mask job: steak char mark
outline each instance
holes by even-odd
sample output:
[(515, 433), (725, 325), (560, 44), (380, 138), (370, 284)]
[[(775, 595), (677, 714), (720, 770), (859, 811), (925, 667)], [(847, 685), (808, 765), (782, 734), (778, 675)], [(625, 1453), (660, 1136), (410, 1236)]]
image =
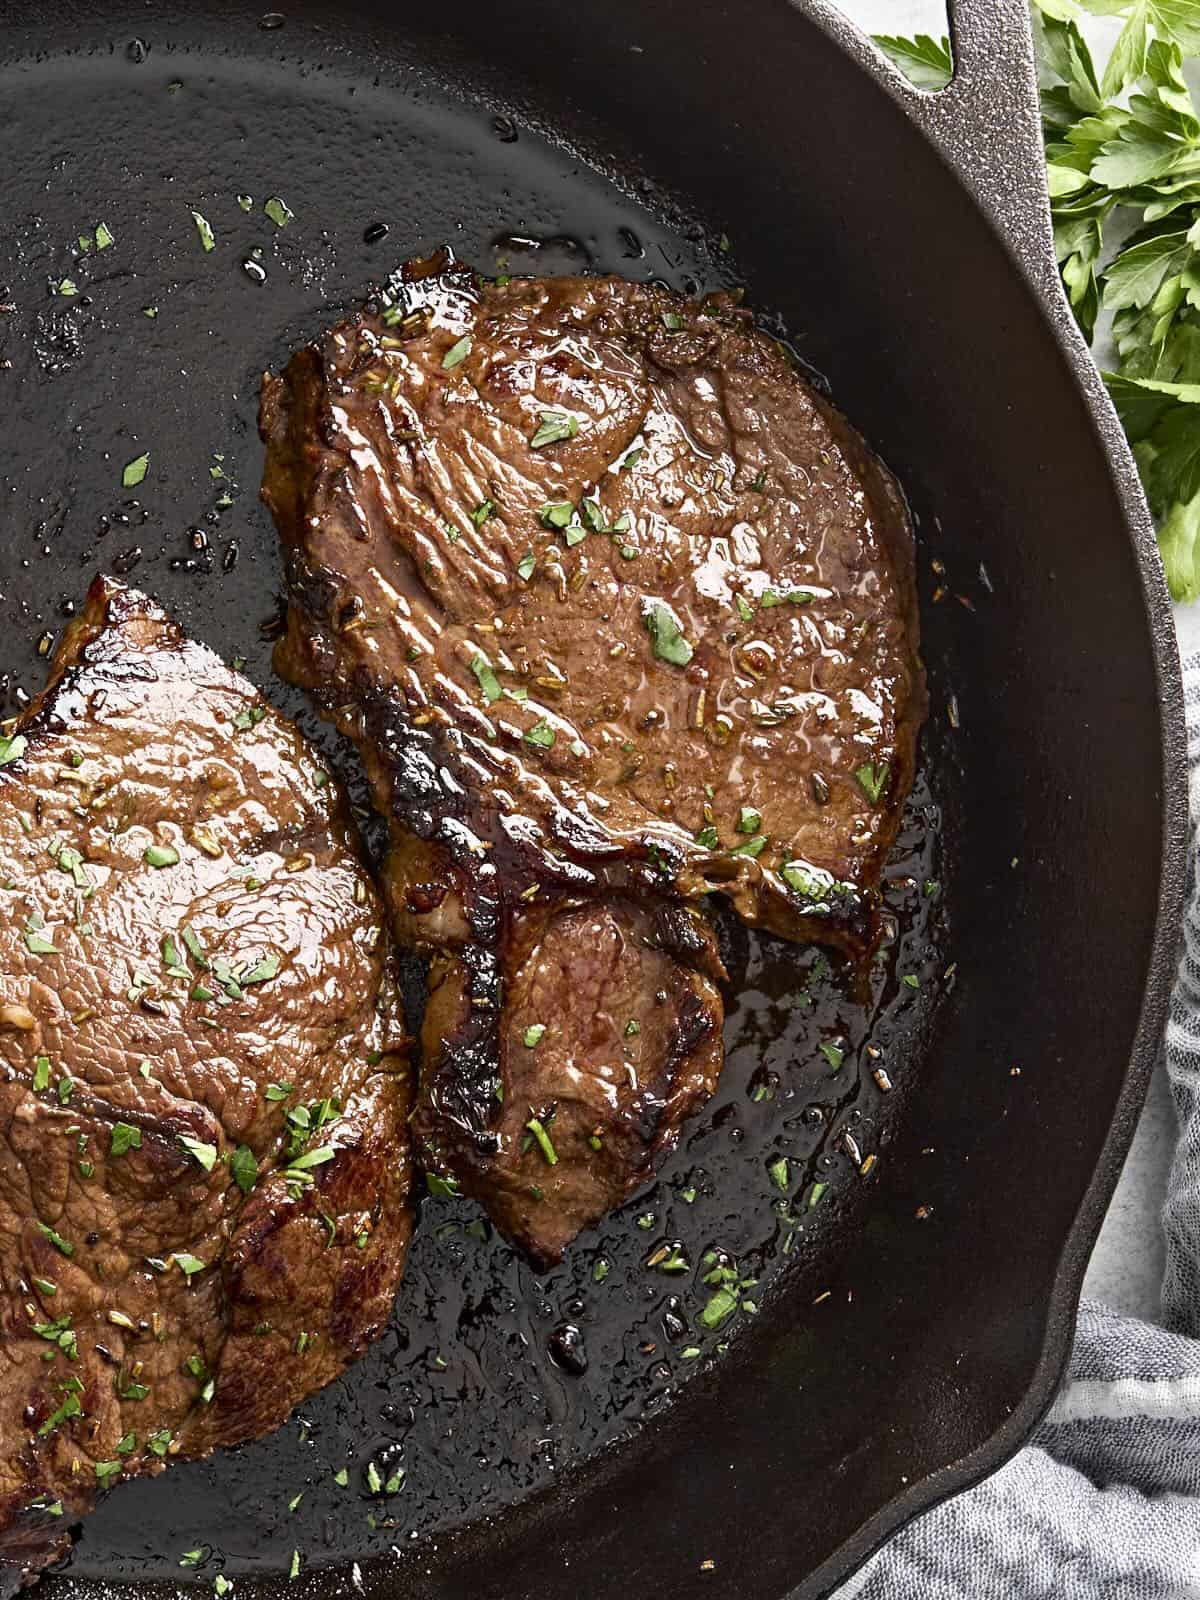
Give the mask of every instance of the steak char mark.
[(359, 1355), (387, 1323), (411, 1232), (408, 1069), (378, 897), (356, 851), (341, 795), (295, 729), (261, 701), (253, 686), (187, 637), (147, 598), (99, 579), (55, 659), (50, 685), (0, 748), (0, 1311), (5, 1363), (0, 1388), (0, 1592), (10, 1592), (68, 1548), (67, 1529), (109, 1484), (267, 1432)]
[[(542, 1259), (555, 1259), (573, 1232), (642, 1183), (688, 1113), (712, 1091), (720, 1068), (720, 963), (700, 904), (716, 892), (745, 920), (793, 939), (820, 940), (861, 959), (877, 940), (878, 879), (910, 785), (923, 706), (911, 533), (898, 489), (857, 436), (728, 296), (692, 303), (660, 288), (610, 278), (482, 281), (442, 257), (408, 266), (389, 301), (329, 331), (263, 384), (264, 492), (286, 547), (290, 622), (276, 661), (358, 745), (393, 835), (386, 885), (397, 935), (434, 955), (416, 1123), (428, 1159), (485, 1200), (504, 1229)], [(626, 1014), (618, 1043), (598, 1021)]]

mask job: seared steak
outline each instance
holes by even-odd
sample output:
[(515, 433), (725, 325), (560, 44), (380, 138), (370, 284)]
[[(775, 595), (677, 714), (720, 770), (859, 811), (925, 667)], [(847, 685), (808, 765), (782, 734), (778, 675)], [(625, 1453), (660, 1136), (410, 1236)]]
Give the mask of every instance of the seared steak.
[(316, 756), (243, 678), (187, 638), (147, 598), (100, 579), (55, 660), (49, 688), (0, 747), (0, 1313), (5, 1360), (0, 1386), (0, 1589), (10, 1590), (65, 1549), (65, 1529), (110, 1483), (267, 1432), (359, 1355), (387, 1322), (410, 1235), (407, 1067), (376, 895), (355, 851), (342, 801)]
[[(262, 420), (268, 451), (264, 491), (288, 551), (290, 628), (277, 660), (358, 742), (396, 837), (388, 889), (399, 934), (437, 951), (436, 987), (452, 986), (427, 1023), (417, 1125), (432, 1153), (493, 1205), (513, 1236), (552, 1257), (569, 1231), (637, 1182), (717, 1076), (719, 1011), (711, 939), (684, 907), (716, 889), (748, 921), (864, 954), (876, 938), (877, 881), (910, 784), (923, 705), (910, 528), (896, 487), (856, 435), (728, 297), (692, 304), (663, 289), (611, 279), (481, 281), (441, 260), (410, 266), (390, 302), (332, 330), (264, 384)], [(566, 1228), (542, 1199), (513, 1216), (512, 1164), (537, 1190), (538, 1143), (521, 1158), (515, 1129), (560, 1102), (562, 1073), (590, 1075), (586, 1058), (531, 1063), (514, 1048), (511, 1021), (521, 1015), (525, 908), (583, 907), (573, 927), (587, 946), (588, 908), (618, 925), (636, 905), (666, 908), (688, 938), (658, 940), (674, 1027), (647, 1026), (648, 994), (631, 1019), (648, 1043), (636, 1062), (639, 1156), (625, 1182), (587, 1177), (597, 1149), (570, 1150), (581, 1174)], [(546, 1029), (574, 1041), (573, 995), (564, 991)]]

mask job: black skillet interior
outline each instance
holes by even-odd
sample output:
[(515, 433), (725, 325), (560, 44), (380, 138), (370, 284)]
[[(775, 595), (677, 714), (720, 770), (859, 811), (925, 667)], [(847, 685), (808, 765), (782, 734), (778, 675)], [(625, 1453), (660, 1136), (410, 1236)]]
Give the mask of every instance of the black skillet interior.
[[(956, 181), (887, 96), (806, 17), (777, 0), (644, 0), (576, 7), (531, 0), (507, 12), (461, 0), (446, 19), (384, 4), (291, 4), (285, 17), (231, 4), (0, 6), (0, 362), (0, 674), (9, 712), (40, 679), (38, 639), (56, 634), (97, 567), (126, 573), (302, 716), (268, 669), (278, 572), (270, 523), (254, 498), (262, 458), (253, 425), (258, 377), (406, 257), (445, 242), (484, 271), (613, 270), (690, 288), (745, 282), (904, 481), (920, 520), (932, 719), (923, 778), (889, 891), (899, 930), (864, 1009), (804, 953), (725, 931), (738, 998), (723, 1091), (657, 1185), (538, 1280), (463, 1207), (429, 1200), (392, 1331), (368, 1360), (273, 1439), (110, 1496), (59, 1587), (232, 1579), (270, 1589), (302, 1550), (310, 1592), (497, 1596), (754, 1594), (822, 1593), (841, 1568), (831, 1557), (1002, 1457), (1032, 1420), (1068, 1331), (1072, 1285), (1050, 1306), (1060, 1256), (1101, 1157), (1135, 1039), (1158, 905), (1163, 802), (1157, 684), (1138, 571), (1091, 418), (1028, 288)], [(692, 1264), (719, 1245), (760, 1282), (724, 1329), (704, 1330), (702, 1266), (677, 1280), (644, 1263), (676, 1239)], [(567, 1373), (547, 1352), (563, 1322), (583, 1328), (588, 1373)], [(841, 1137), (881, 1156), (870, 1183), (859, 1181)], [(123, 490), (122, 467), (148, 450), (146, 482)], [(284, 229), (263, 213), (271, 196), (295, 213)], [(869, 1078), (881, 1060), (897, 1087), (885, 1097)], [(205, 252), (192, 211), (212, 225), (216, 248)], [(770, 1170), (788, 1158), (786, 1194)]]

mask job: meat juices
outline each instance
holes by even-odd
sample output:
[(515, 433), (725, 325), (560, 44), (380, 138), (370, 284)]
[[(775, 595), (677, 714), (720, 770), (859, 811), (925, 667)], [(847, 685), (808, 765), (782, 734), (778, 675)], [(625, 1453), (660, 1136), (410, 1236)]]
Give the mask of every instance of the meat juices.
[[(276, 660), (359, 745), (393, 838), (386, 884), (396, 932), (434, 958), (416, 1125), (428, 1161), (484, 1200), (505, 1230), (541, 1260), (554, 1260), (573, 1233), (643, 1183), (687, 1116), (713, 1091), (720, 1068), (720, 966), (700, 902), (715, 891), (745, 920), (794, 939), (817, 939), (861, 958), (877, 938), (878, 880), (910, 786), (923, 707), (911, 531), (896, 487), (859, 438), (727, 296), (695, 304), (659, 288), (610, 278), (484, 281), (442, 259), (409, 265), (394, 304), (334, 328), (264, 383), (265, 493), (288, 555), (289, 629)], [(542, 930), (553, 930), (559, 986), (528, 990), (546, 964), (527, 959)], [(654, 988), (635, 969), (654, 951)]]
[(377, 895), (358, 857), (341, 795), (295, 728), (262, 702), (254, 687), (185, 635), (146, 597), (99, 579), (55, 659), (49, 687), (0, 749), (0, 1165), (0, 1317), (6, 1366), (0, 1386), (0, 1590), (7, 1593), (66, 1550), (68, 1528), (108, 1484), (268, 1432), (360, 1355), (388, 1320), (411, 1232), (407, 1063)]

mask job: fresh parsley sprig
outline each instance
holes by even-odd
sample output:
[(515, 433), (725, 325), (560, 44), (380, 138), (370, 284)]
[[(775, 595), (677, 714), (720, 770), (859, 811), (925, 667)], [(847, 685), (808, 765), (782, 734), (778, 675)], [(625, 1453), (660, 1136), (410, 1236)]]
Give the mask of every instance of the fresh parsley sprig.
[[(1200, 0), (1030, 0), (1038, 64), (1048, 188), (1056, 254), (1066, 293), (1085, 337), (1094, 342), (1099, 319), (1110, 319), (1116, 369), (1103, 375), (1130, 441), (1158, 530), (1168, 585), (1174, 599), (1190, 602), (1200, 597), (1200, 117), (1184, 76), (1184, 60), (1200, 55)], [(879, 35), (875, 42), (924, 90), (943, 88), (953, 71), (949, 42), (921, 35), (911, 40)], [(1078, 26), (1083, 13), (1122, 19), (1121, 31), (1100, 71)], [(1106, 228), (1123, 240), (1114, 251), (1106, 238)]]

